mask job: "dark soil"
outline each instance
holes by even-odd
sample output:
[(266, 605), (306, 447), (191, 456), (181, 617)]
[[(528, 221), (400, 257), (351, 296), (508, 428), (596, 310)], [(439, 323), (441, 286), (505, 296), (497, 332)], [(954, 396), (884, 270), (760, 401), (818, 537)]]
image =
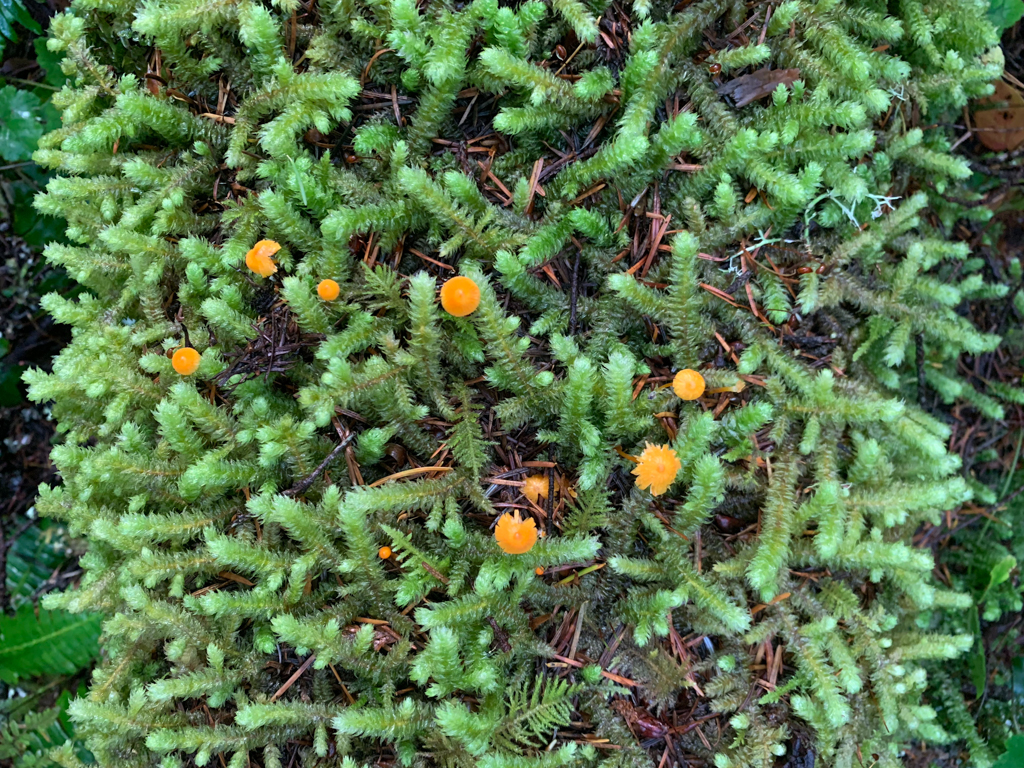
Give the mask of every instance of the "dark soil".
[[(6, 555), (16, 540), (35, 524), (33, 507), (38, 487), (42, 483), (55, 481), (55, 473), (49, 458), (54, 428), (47, 407), (38, 408), (26, 400), (24, 385), (14, 381), (14, 377), (27, 366), (49, 370), (52, 359), (70, 339), (67, 327), (57, 326), (39, 307), (39, 286), (56, 282), (54, 271), (40, 268), (41, 256), (30, 249), (21, 239), (8, 234), (6, 222), (0, 222), (0, 333), (9, 346), (9, 352), (0, 359), (0, 381), (7, 381), (0, 407), (0, 573), (6, 573)], [(0, 585), (0, 612), (9, 609), (5, 579)]]

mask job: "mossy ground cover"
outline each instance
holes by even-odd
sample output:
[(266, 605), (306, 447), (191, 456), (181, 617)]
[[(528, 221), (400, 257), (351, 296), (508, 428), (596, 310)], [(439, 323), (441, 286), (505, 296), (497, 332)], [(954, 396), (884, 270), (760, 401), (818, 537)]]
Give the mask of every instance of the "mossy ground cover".
[[(957, 365), (996, 351), (999, 333), (963, 309), (981, 301), (1014, 303), (1012, 261), (990, 271), (947, 233), (986, 214), (951, 193), (969, 171), (933, 122), (986, 90), (1002, 63), (980, 5), (696, 4), (687, 6), (548, 4), (177, 4), (85, 3), (55, 21), (53, 42), (77, 86), (58, 96), (66, 126), (45, 140), (36, 160), (61, 171), (38, 206), (69, 220), (68, 243), (48, 250), (88, 291), (76, 299), (48, 298), (47, 309), (77, 332), (50, 375), (30, 376), (36, 400), (53, 400), (63, 437), (54, 454), (64, 485), (44, 491), (38, 506), (90, 540), (83, 583), (48, 606), (105, 613), (106, 657), (73, 715), (101, 764), (201, 764), (646, 765), (675, 759), (729, 765), (896, 763), (907, 741), (948, 739), (925, 695), (927, 665), (969, 651), (973, 636), (941, 617), (971, 604), (963, 586), (932, 579), (932, 557), (910, 545), (919, 526), (985, 491), (949, 448), (952, 429), (917, 403), (961, 401), (995, 421), (1022, 399), (1012, 377), (970, 378)], [(671, 450), (681, 465), (673, 485), (652, 497), (630, 473), (648, 443)], [(525, 554), (502, 552), (490, 528), (513, 509), (546, 534)], [(462, 319), (441, 310), (436, 291), (458, 273), (480, 289), (480, 306)], [(699, 369), (709, 388), (700, 400), (680, 401), (668, 385), (680, 368)], [(269, 277), (247, 270), (245, 254), (261, 238), (282, 244)], [(184, 345), (202, 352), (198, 369), (182, 376), (169, 357)], [(547, 480), (547, 497), (523, 495), (525, 476)], [(339, 298), (324, 302), (315, 289), (326, 278), (339, 284)]]

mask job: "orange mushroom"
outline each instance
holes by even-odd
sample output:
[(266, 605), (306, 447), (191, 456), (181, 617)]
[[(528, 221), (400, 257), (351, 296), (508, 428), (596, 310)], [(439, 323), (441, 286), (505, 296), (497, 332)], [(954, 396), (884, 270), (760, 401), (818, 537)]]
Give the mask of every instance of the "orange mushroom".
[(505, 513), (499, 518), (495, 531), (495, 538), (498, 544), (503, 551), (510, 554), (523, 554), (531, 550), (538, 538), (538, 534), (535, 521), (531, 518), (522, 519), (518, 510), (511, 514)]
[(535, 568), (535, 575), (540, 576), (544, 575), (545, 571), (544, 567), (539, 566)]
[(250, 270), (264, 278), (269, 277), (277, 272), (277, 265), (272, 257), (281, 249), (280, 243), (270, 240), (260, 240), (246, 254), (245, 263)]
[(200, 365), (201, 359), (199, 352), (193, 348), (189, 347), (182, 347), (175, 351), (172, 357), (172, 366), (175, 371), (181, 375), (186, 376), (194, 374)]
[(642, 489), (649, 489), (652, 495), (657, 496), (665, 493), (672, 484), (681, 468), (681, 464), (674, 450), (667, 445), (657, 446), (647, 443), (645, 449), (638, 458), (638, 463), (631, 473), (637, 476), (636, 485)]
[(683, 400), (695, 400), (703, 395), (706, 385), (705, 380), (699, 372), (691, 369), (683, 369), (678, 372), (674, 378), (672, 386), (677, 396)]
[(392, 554), (391, 548), (387, 546), (384, 546), (379, 549), (378, 554), (379, 558), (385, 560), (390, 558)]
[(334, 279), (323, 279), (317, 286), (317, 292), (320, 298), (325, 301), (334, 301), (340, 294), (340, 286)]
[(456, 317), (464, 317), (472, 313), (478, 308), (480, 301), (480, 290), (476, 283), (468, 277), (458, 276), (445, 281), (440, 291), (440, 298), (442, 306), (448, 313)]
[(522, 490), (523, 495), (533, 503), (537, 504), (541, 498), (546, 499), (549, 497), (549, 481), (547, 477), (543, 475), (530, 475), (525, 478), (524, 486)]

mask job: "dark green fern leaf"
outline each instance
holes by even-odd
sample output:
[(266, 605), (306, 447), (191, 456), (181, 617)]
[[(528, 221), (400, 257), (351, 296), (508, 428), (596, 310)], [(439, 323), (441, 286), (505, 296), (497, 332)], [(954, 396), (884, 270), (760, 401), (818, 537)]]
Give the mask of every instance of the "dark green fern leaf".
[(73, 614), (61, 611), (40, 610), (37, 618), (32, 604), (24, 604), (13, 617), (0, 617), (0, 680), (12, 685), (21, 678), (41, 675), (72, 674), (89, 665), (99, 654), (98, 641), (101, 629), (101, 616), (94, 614)]
[[(55, 758), (52, 751), (61, 747), (79, 764), (94, 762), (94, 758), (75, 736), (74, 726), (67, 712), (72, 695), (70, 691), (64, 690), (53, 707), (39, 711), (30, 711), (23, 715), (12, 716), (9, 708), (0, 705), (0, 717), (8, 717), (0, 729), (0, 764), (14, 768), (46, 768), (67, 763)], [(39, 701), (31, 696), (29, 699), (10, 700), (4, 704), (19, 701)]]
[(32, 596), (66, 560), (70, 551), (65, 527), (48, 520), (44, 520), (26, 530), (13, 543), (8, 553), (6, 567), (6, 584), (7, 592), (15, 608), (30, 600)]

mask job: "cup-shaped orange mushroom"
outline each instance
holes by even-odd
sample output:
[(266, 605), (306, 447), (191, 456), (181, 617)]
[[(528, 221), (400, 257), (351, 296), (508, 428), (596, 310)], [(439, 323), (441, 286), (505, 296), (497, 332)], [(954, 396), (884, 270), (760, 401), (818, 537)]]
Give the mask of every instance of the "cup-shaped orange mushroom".
[(188, 376), (194, 374), (200, 365), (201, 359), (199, 352), (193, 348), (189, 347), (182, 347), (175, 351), (172, 357), (172, 366), (177, 373), (184, 376)]
[(334, 279), (323, 279), (317, 286), (317, 292), (320, 298), (325, 301), (333, 301), (337, 299), (340, 294), (340, 286)]
[(495, 539), (503, 551), (510, 554), (523, 554), (531, 550), (538, 538), (538, 534), (535, 521), (531, 518), (522, 519), (518, 510), (511, 514), (505, 513), (499, 518), (495, 531)]
[(457, 276), (446, 281), (441, 288), (440, 295), (442, 307), (450, 314), (456, 317), (464, 317), (472, 313), (478, 308), (480, 301), (480, 289), (471, 278), (463, 276)]
[(636, 485), (642, 489), (649, 489), (652, 495), (657, 496), (665, 493), (672, 484), (681, 468), (681, 464), (674, 450), (667, 445), (657, 446), (647, 443), (645, 449), (639, 457), (637, 466), (632, 470), (632, 474), (636, 475)]
[(549, 496), (549, 481), (547, 477), (543, 475), (530, 475), (525, 478), (524, 485), (522, 491), (523, 495), (532, 502), (536, 504), (542, 499), (547, 499)]
[(247, 252), (245, 260), (246, 266), (253, 272), (265, 278), (274, 274), (278, 269), (273, 257), (281, 248), (280, 244), (271, 240), (260, 240)]
[(705, 380), (699, 372), (691, 369), (683, 369), (678, 372), (674, 378), (672, 386), (674, 391), (679, 398), (683, 400), (695, 400), (702, 396), (705, 390), (706, 385)]

